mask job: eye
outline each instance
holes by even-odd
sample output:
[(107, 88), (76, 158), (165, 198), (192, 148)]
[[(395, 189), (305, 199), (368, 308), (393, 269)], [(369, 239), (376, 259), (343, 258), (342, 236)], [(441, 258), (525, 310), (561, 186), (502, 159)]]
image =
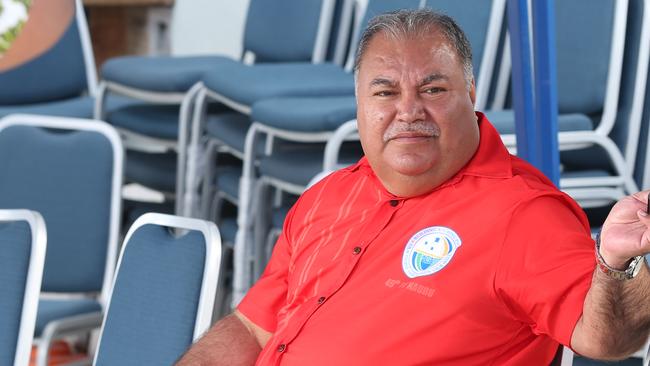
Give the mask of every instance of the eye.
[(373, 94), (374, 96), (385, 97), (391, 96), (395, 94), (396, 93), (390, 90), (381, 90), (379, 91), (378, 91)]
[(429, 94), (431, 95), (440, 93), (445, 91), (445, 89), (440, 87), (432, 87), (424, 89), (424, 93)]

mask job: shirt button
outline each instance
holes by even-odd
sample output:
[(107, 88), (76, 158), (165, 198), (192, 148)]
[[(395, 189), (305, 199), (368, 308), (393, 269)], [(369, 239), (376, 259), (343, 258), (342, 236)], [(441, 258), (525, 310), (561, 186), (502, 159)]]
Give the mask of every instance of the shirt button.
[(399, 203), (399, 201), (397, 200), (390, 200), (390, 204), (392, 207), (396, 207)]
[(353, 252), (354, 255), (357, 255), (361, 253), (362, 249), (361, 247), (357, 246), (358, 247), (354, 247)]
[(318, 300), (318, 304), (323, 304), (325, 302), (326, 298), (327, 297), (320, 297)]
[(285, 351), (286, 349), (286, 344), (280, 344), (277, 348), (277, 352), (281, 353)]

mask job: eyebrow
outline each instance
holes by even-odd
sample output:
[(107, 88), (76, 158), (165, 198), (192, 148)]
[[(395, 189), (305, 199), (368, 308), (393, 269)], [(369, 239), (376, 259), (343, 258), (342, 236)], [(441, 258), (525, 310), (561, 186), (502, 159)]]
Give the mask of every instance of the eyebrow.
[(393, 81), (385, 78), (375, 78), (370, 82), (370, 86), (383, 86), (394, 87), (396, 84), (397, 83)]
[(431, 74), (426, 77), (421, 81), (420, 86), (423, 86), (432, 82), (442, 80), (448, 81), (449, 77), (443, 74), (438, 73), (435, 73)]
[[(420, 82), (419, 86), (423, 86), (433, 82), (441, 80), (448, 81), (449, 77), (443, 74), (438, 73), (434, 73), (427, 76)], [(397, 85), (395, 81), (385, 78), (379, 77), (374, 79), (370, 83), (370, 87), (379, 86), (384, 86), (393, 87)]]

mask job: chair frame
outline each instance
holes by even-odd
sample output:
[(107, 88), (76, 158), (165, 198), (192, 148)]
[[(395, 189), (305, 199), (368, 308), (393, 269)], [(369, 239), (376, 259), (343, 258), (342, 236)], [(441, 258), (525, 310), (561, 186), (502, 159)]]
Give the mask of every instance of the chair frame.
[[(212, 312), (215, 299), (221, 258), (221, 240), (218, 228), (214, 223), (202, 220), (157, 213), (146, 213), (137, 219), (126, 234), (117, 265), (108, 295), (110, 300), (123, 258), (128, 245), (134, 233), (142, 226), (152, 224), (177, 229), (181, 231), (190, 230), (201, 232), (205, 239), (206, 251), (203, 275), (195, 325), (193, 335), (193, 341), (197, 340), (210, 326), (212, 319)], [(102, 322), (102, 330), (104, 329), (110, 308), (110, 301), (108, 301)], [(98, 355), (101, 348), (102, 334), (100, 334), (97, 351), (94, 356), (93, 365), (96, 364)]]
[(38, 212), (24, 209), (0, 209), (0, 222), (12, 222), (23, 221), (28, 223), (32, 238), (28, 273), (27, 274), (24, 294), (20, 325), (14, 359), (14, 366), (21, 366), (29, 364), (36, 320), (38, 302), (42, 281), (47, 241), (46, 225), (43, 218)]
[[(89, 131), (101, 134), (109, 141), (113, 148), (113, 160), (111, 189), (110, 218), (106, 260), (102, 288), (98, 301), (102, 308), (105, 308), (108, 298), (108, 291), (113, 277), (117, 254), (121, 212), (121, 198), (120, 194), (122, 183), (123, 162), (124, 154), (121, 139), (113, 127), (102, 121), (84, 119), (22, 114), (14, 114), (0, 119), (0, 133), (6, 128), (12, 126), (29, 126), (62, 130), (81, 131)], [(101, 319), (101, 313), (89, 315), (85, 315), (66, 318), (50, 322), (45, 328), (38, 342), (37, 365), (47, 365), (49, 348), (53, 339), (58, 335), (90, 330), (99, 326)]]

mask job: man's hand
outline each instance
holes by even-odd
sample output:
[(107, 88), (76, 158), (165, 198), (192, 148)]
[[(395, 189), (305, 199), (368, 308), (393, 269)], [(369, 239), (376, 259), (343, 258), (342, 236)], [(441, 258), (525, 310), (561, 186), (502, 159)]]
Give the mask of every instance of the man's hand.
[[(571, 341), (571, 347), (578, 353), (591, 358), (608, 360), (623, 359), (640, 348), (647, 340), (650, 328), (650, 273), (644, 263), (637, 277), (627, 280), (619, 280), (608, 277), (597, 267), (594, 273), (593, 280), (583, 306), (583, 313), (574, 330)], [(611, 267), (622, 270), (626, 268), (633, 257), (650, 253), (650, 217), (647, 213), (649, 191), (643, 191), (622, 199), (613, 207), (604, 224), (601, 233), (600, 253), (606, 263)]]
[(644, 255), (650, 252), (650, 216), (647, 212), (649, 191), (643, 191), (622, 199), (613, 207), (604, 224), (601, 231), (601, 240), (600, 253), (607, 264), (611, 267), (622, 270), (626, 268), (631, 258), (640, 255)]

